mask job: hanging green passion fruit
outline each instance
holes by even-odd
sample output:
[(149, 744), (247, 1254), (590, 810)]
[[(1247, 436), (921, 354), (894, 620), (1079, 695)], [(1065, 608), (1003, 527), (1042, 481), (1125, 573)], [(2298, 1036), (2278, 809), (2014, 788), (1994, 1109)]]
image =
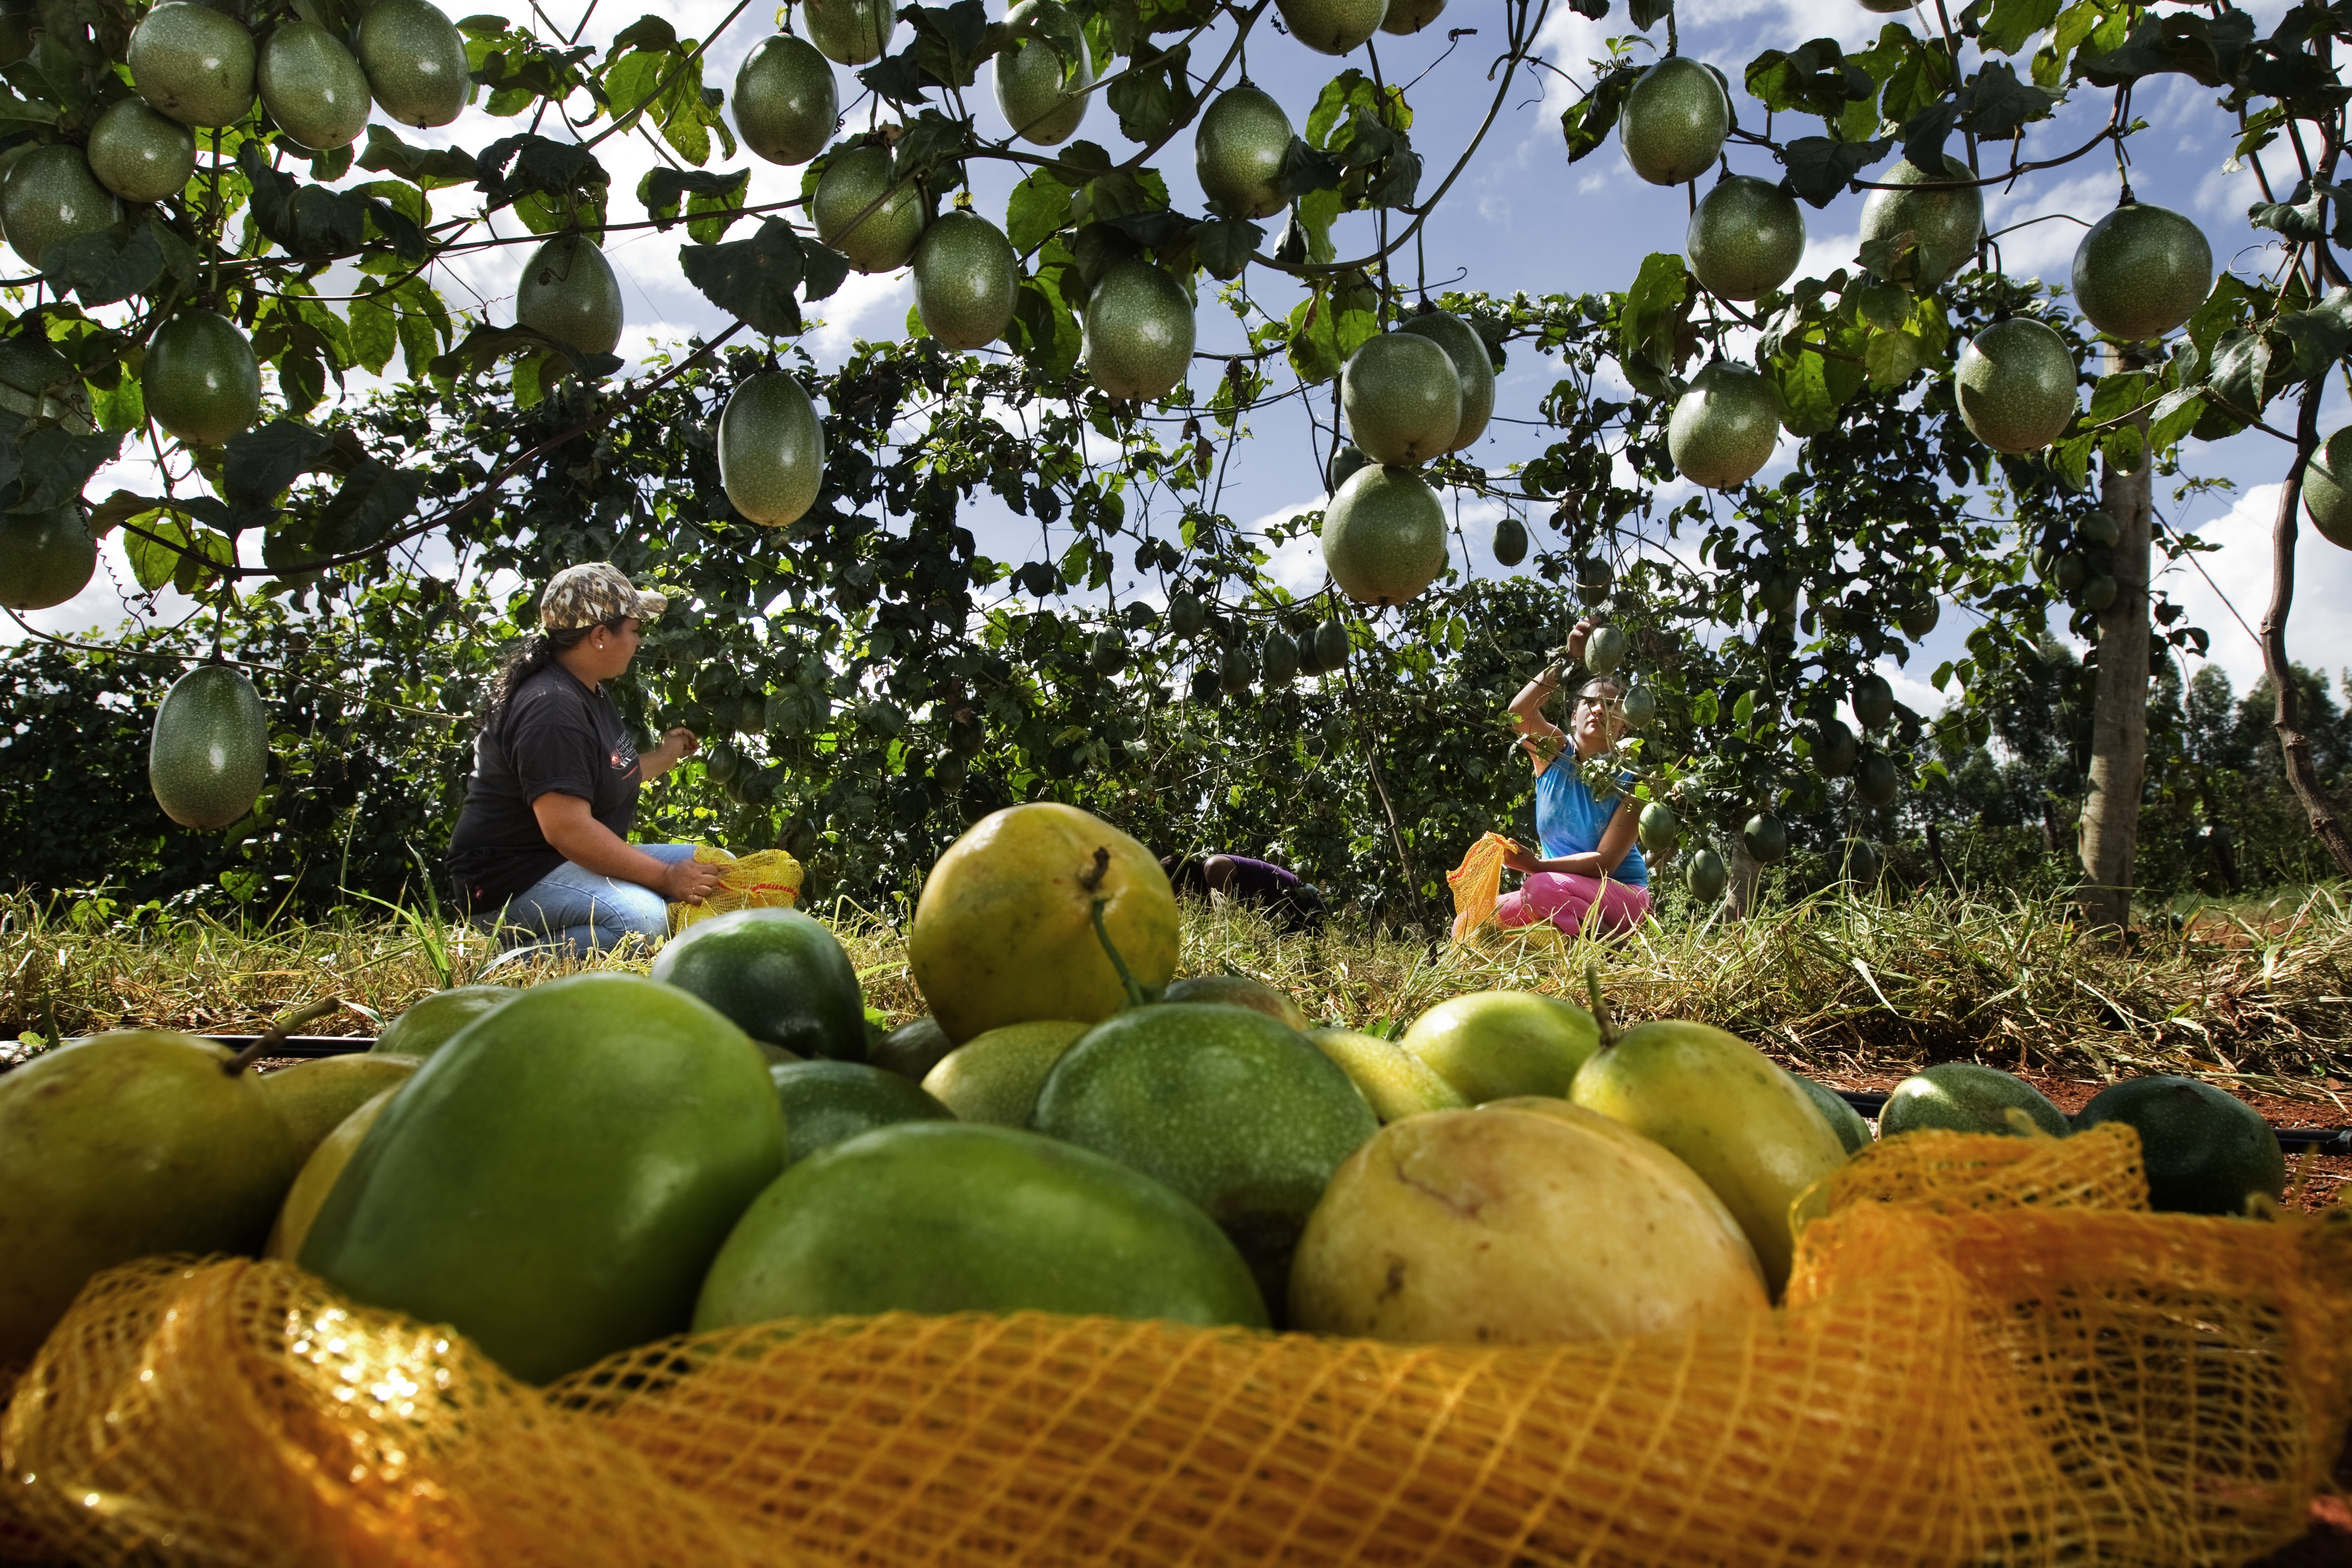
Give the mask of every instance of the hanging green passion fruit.
[(149, 10), (131, 34), (125, 58), (141, 95), (158, 110), (186, 125), (210, 128), (232, 125), (244, 117), (255, 99), (256, 49), (245, 25), (225, 12), (189, 0), (166, 0)]
[(133, 203), (156, 202), (183, 191), (195, 166), (195, 138), (186, 126), (150, 108), (142, 100), (125, 98), (107, 107), (92, 127), (86, 153), (91, 174), (114, 195)]
[(376, 103), (399, 122), (417, 128), (433, 128), (454, 122), (467, 102), (472, 85), (463, 37), (444, 13), (427, 0), (373, 0), (363, 14), (357, 32), (357, 55)]
[(1702, 369), (1675, 404), (1669, 420), (1668, 449), (1677, 472), (1705, 489), (1720, 489), (1744, 483), (1763, 468), (1772, 456), (1781, 429), (1780, 399), (1770, 382), (1752, 369), (1718, 359)]
[(1735, 175), (1721, 179), (1699, 203), (1687, 226), (1686, 247), (1690, 269), (1703, 287), (1722, 299), (1751, 301), (1780, 288), (1795, 271), (1806, 245), (1806, 226), (1797, 197), (1778, 184), (1749, 176)]
[[(1861, 217), (1861, 239), (1869, 270), (1881, 278), (1924, 290), (1939, 287), (1975, 254), (1983, 231), (1983, 198), (1968, 166), (1947, 153), (1942, 175), (1932, 174), (1904, 159), (1884, 172), (1865, 200)], [(1895, 254), (1880, 254), (1896, 247), (1906, 234), (1913, 237), (1914, 246)]]
[(803, 39), (780, 32), (759, 42), (747, 55), (737, 72), (731, 101), (737, 128), (744, 144), (763, 160), (783, 165), (803, 164), (822, 151), (834, 135), (839, 118), (838, 88), (830, 65), (818, 48)]
[(829, 60), (845, 66), (860, 66), (879, 58), (887, 47), (896, 26), (896, 7), (892, 0), (802, 0), (800, 15), (811, 43)]
[(834, 155), (819, 179), (811, 205), (819, 238), (845, 256), (859, 272), (889, 272), (908, 263), (925, 226), (924, 201), (914, 179), (893, 180), (891, 151), (882, 144), (854, 147)]
[(1255, 220), (1282, 212), (1290, 199), (1277, 185), (1293, 135), (1292, 127), (1279, 103), (1263, 90), (1245, 82), (1219, 95), (1202, 114), (1194, 136), (1195, 171), (1204, 195), (1233, 216)]
[(1181, 283), (1160, 267), (1131, 257), (1113, 263), (1094, 285), (1082, 313), (1082, 353), (1091, 380), (1109, 396), (1149, 401), (1161, 396), (1183, 383), (1192, 359), (1196, 331), (1193, 306)]
[(552, 237), (538, 247), (525, 266), (516, 298), (516, 322), (588, 354), (611, 354), (619, 343), (624, 325), (624, 307), (616, 275), (593, 237), (576, 232)]
[(945, 346), (960, 351), (976, 350), (998, 340), (1011, 324), (1021, 279), (1017, 257), (1004, 234), (987, 219), (965, 209), (946, 213), (925, 230), (914, 251), (912, 269), (916, 307), (925, 330)]
[(312, 152), (332, 151), (351, 144), (365, 127), (373, 106), (369, 82), (357, 59), (335, 35), (315, 22), (298, 18), (282, 23), (272, 32), (260, 51), (257, 78), (260, 97), (270, 116), (294, 143)]
[(1038, 146), (1055, 146), (1074, 134), (1085, 117), (1096, 76), (1079, 21), (1057, 0), (1019, 0), (1006, 14), (1004, 24), (1008, 42), (992, 60), (997, 105), (1017, 138)]
[(261, 390), (258, 363), (250, 341), (234, 322), (213, 310), (192, 309), (181, 311), (157, 330), (147, 348), (140, 386), (146, 413), (176, 438), (202, 445), (217, 445), (251, 426), (258, 412)]
[(9, 245), (30, 265), (38, 269), (50, 247), (63, 240), (110, 228), (121, 214), (114, 195), (95, 178), (79, 148), (55, 142), (26, 153), (8, 167), (5, 184), (0, 184), (0, 228), (5, 228)]
[(1708, 67), (1688, 57), (1673, 56), (1647, 68), (1628, 91), (1618, 121), (1621, 146), (1629, 165), (1644, 182), (1669, 186), (1693, 180), (1715, 164), (1731, 125), (1730, 105), (1721, 84)]
[(722, 489), (737, 510), (754, 523), (778, 528), (797, 521), (813, 505), (822, 483), (824, 462), (823, 426), (813, 402), (794, 376), (774, 372), (753, 374), (736, 386), (722, 414), (717, 441)]

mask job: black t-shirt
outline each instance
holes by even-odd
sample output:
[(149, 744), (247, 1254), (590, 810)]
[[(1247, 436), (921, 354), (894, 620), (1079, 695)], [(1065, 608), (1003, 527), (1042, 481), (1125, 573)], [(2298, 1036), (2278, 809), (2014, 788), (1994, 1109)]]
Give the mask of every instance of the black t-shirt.
[(477, 758), (446, 862), (462, 903), (474, 911), (496, 910), (563, 863), (563, 856), (548, 844), (531, 806), (541, 795), (558, 793), (586, 799), (596, 820), (625, 839), (633, 825), (641, 784), (636, 747), (607, 692), (591, 689), (558, 663), (527, 679), (509, 700), (496, 723), (477, 737)]

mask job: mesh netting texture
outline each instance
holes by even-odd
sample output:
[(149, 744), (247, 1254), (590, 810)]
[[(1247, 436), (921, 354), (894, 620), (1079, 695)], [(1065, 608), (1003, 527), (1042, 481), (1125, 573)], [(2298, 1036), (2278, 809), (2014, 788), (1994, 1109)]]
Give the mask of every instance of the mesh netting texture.
[(2214, 1563), (2246, 1562), (2296, 1537), (2337, 1449), (2352, 1391), (2352, 1214), (2263, 1223), (2145, 1213), (2136, 1134), (2114, 1125), (2061, 1142), (1919, 1132), (1865, 1152), (1820, 1194), (1783, 1308), (1685, 1334), (1539, 1348), (1420, 1347), (1046, 1315), (874, 1318), (760, 1326), (667, 1342), (611, 1360), (544, 1391), (515, 1384), (451, 1332), (352, 1305), (286, 1264), (154, 1259), (96, 1280), (24, 1376), (0, 1426), (0, 1550), (83, 1563), (394, 1564), (1556, 1563)]

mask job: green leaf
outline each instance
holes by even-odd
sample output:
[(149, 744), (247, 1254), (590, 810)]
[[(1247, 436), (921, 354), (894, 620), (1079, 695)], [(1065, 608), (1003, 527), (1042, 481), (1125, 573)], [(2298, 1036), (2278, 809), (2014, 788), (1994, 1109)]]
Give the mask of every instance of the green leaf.
[(1039, 167), (1016, 184), (1007, 202), (1005, 231), (1016, 252), (1025, 256), (1034, 253), (1050, 237), (1070, 224), (1070, 190), (1049, 170)]
[(1999, 60), (1987, 63), (1961, 91), (1959, 123), (1984, 140), (2006, 140), (2017, 134), (2027, 124), (2049, 119), (2064, 94), (2019, 81), (2011, 67)]
[(2205, 403), (2195, 386), (2168, 392), (2157, 404), (2151, 413), (2148, 442), (2151, 448), (2158, 451), (2168, 450), (2191, 432), (2205, 411)]
[(1917, 337), (1907, 331), (1873, 331), (1864, 345), (1864, 366), (1873, 385), (1885, 391), (1907, 382), (1927, 361), (1927, 345)]
[(36, 427), (17, 444), (19, 493), (12, 510), (26, 511), (52, 510), (78, 497), (97, 469), (116, 458), (124, 437), (121, 432), (73, 435), (58, 426)]
[(1820, 209), (1844, 193), (1850, 181), (1885, 157), (1894, 145), (1890, 139), (1859, 142), (1836, 142), (1825, 137), (1807, 137), (1792, 140), (1783, 151), (1788, 181), (1793, 194)]
[(1996, 0), (1979, 35), (1979, 43), (1986, 52), (2011, 56), (2051, 26), (2059, 13), (2061, 0)]
[(2239, 421), (2247, 421), (2260, 416), (2267, 399), (2264, 394), (2271, 357), (2269, 345), (2261, 334), (2240, 330), (2225, 333), (2213, 347), (2206, 384), (2221, 410)]
[(164, 257), (151, 223), (141, 223), (126, 236), (111, 230), (78, 235), (48, 246), (43, 254), (43, 271), (59, 289), (72, 291), (85, 306), (92, 307), (115, 302), (150, 289), (164, 272)]
[(320, 468), (337, 451), (331, 437), (295, 420), (281, 417), (231, 437), (226, 445), (222, 468), (224, 490), (237, 531), (268, 517), (276, 509), (278, 498), (299, 478)]
[(353, 362), (373, 374), (382, 374), (398, 344), (397, 319), (394, 311), (377, 298), (362, 297), (352, 301), (350, 308), (350, 341)]
[(1237, 218), (1224, 218), (1195, 227), (1192, 237), (1194, 254), (1202, 266), (1214, 278), (1229, 281), (1241, 276), (1264, 236), (1264, 229), (1255, 222)]
[(1835, 40), (1817, 37), (1791, 51), (1768, 50), (1750, 63), (1744, 78), (1748, 90), (1769, 109), (1778, 112), (1801, 111), (1816, 114), (1833, 126), (1840, 122), (1849, 101), (1875, 98), (1876, 82), (1865, 69), (1847, 64)]
[(2205, 16), (2181, 13), (2144, 16), (2120, 48), (2076, 59), (2076, 73), (2097, 87), (2109, 88), (2160, 73), (2182, 73), (2205, 87), (2221, 87), (2228, 80), (2216, 47), (2212, 23)]
[(1681, 360), (1677, 341), (1681, 326), (1687, 319), (1693, 297), (1690, 279), (1680, 254), (1653, 253), (1645, 258), (1621, 306), (1619, 344), (1621, 359), (1642, 359), (1659, 371), (1670, 372)]
[(368, 125), (366, 144), (357, 162), (360, 169), (394, 174), (426, 191), (473, 181), (477, 176), (475, 159), (462, 149), (425, 149), (410, 146), (379, 122)]
[[(433, 360), (428, 369), (436, 376), (452, 378), (488, 371), (511, 354), (535, 358), (552, 352), (572, 370), (584, 378), (600, 378), (619, 369), (624, 362), (614, 354), (587, 354), (532, 329), (518, 326), (504, 327), (477, 326), (453, 349)], [(683, 247), (682, 256), (698, 247)]]
[(1117, 116), (1122, 133), (1134, 142), (1155, 143), (1192, 121), (1198, 108), (1188, 74), (1189, 47), (1179, 47), (1165, 63), (1150, 70), (1129, 69), (1105, 89), (1105, 97)]
[(803, 278), (803, 256), (801, 240), (784, 221), (769, 217), (751, 238), (716, 245), (682, 247), (678, 257), (682, 272), (709, 299), (765, 336), (796, 335), (803, 323), (794, 292)]

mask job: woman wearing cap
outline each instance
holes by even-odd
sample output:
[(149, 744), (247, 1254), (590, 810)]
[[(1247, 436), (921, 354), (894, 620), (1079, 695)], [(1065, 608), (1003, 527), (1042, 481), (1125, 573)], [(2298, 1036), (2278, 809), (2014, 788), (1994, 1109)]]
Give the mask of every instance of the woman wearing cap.
[(541, 630), (513, 652), (495, 680), (477, 739), (477, 758), (446, 862), (464, 908), (479, 922), (520, 929), (576, 952), (609, 948), (631, 933), (656, 940), (667, 934), (668, 902), (698, 903), (719, 884), (718, 868), (693, 860), (693, 845), (628, 843), (641, 785), (698, 749), (698, 737), (677, 727), (640, 754), (605, 686), (629, 668), (644, 626), (666, 608), (665, 596), (637, 592), (616, 567), (596, 563), (565, 568), (551, 581), (541, 599)]
[[(1650, 910), (1645, 862), (1636, 844), (1637, 816), (1621, 794), (1604, 804), (1597, 799), (1580, 775), (1578, 761), (1607, 754), (1623, 731), (1621, 687), (1604, 676), (1581, 682), (1569, 708), (1565, 732), (1544, 718), (1542, 706), (1561, 685), (1561, 670), (1556, 664), (1542, 672), (1515, 697), (1508, 708), (1536, 774), (1536, 821), (1542, 857), (1515, 844), (1504, 858), (1504, 866), (1526, 874), (1522, 888), (1498, 900), (1494, 914), (1498, 927), (1521, 927), (1547, 919), (1564, 934), (1574, 935), (1589, 922), (1604, 931), (1630, 931)], [(1580, 621), (1569, 638), (1570, 659), (1580, 661), (1591, 626)], [(1572, 741), (1573, 756), (1562, 755)]]

